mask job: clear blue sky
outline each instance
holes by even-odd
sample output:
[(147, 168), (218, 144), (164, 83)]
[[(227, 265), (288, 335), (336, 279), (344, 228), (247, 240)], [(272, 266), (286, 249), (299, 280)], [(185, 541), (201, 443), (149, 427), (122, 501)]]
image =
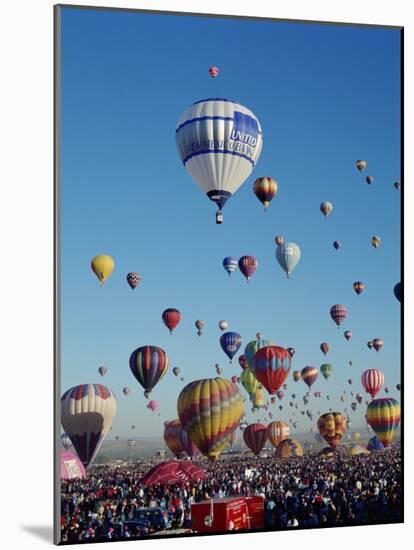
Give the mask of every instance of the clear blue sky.
[[(162, 435), (164, 420), (176, 417), (176, 399), (183, 384), (171, 372), (178, 365), (186, 381), (215, 376), (214, 363), (220, 363), (226, 376), (240, 373), (237, 357), (231, 366), (219, 345), (218, 320), (224, 319), (243, 337), (243, 348), (259, 331), (276, 344), (297, 349), (291, 370), (329, 362), (335, 370), (327, 383), (321, 375), (311, 390), (324, 392), (321, 401), (312, 397), (308, 409), (321, 411), (350, 409), (350, 389), (364, 393), (359, 379), (364, 368), (377, 367), (384, 371), (391, 395), (399, 399), (395, 386), (400, 377), (400, 308), (392, 289), (400, 279), (400, 194), (392, 186), (400, 177), (400, 35), (398, 30), (191, 17), (64, 8), (62, 16), (62, 392), (72, 385), (102, 381), (118, 396), (118, 410), (112, 433), (127, 436), (131, 424), (136, 424), (135, 437)], [(175, 125), (180, 115), (192, 102), (209, 97), (224, 97), (238, 101), (253, 111), (262, 124), (264, 144), (261, 157), (252, 175), (224, 207), (224, 224), (215, 225), (215, 207), (191, 179), (179, 160), (175, 144)], [(170, 357), (170, 370), (152, 394), (161, 404), (158, 413), (147, 411), (143, 391), (131, 374), (127, 359), (134, 348), (148, 344), (162, 346)], [(300, 245), (303, 257), (289, 281), (275, 260), (274, 237), (278, 234)], [(224, 256), (256, 255), (260, 266), (248, 286), (238, 271), (230, 279), (221, 266)], [(278, 180), (279, 190), (266, 215), (251, 189), (254, 179), (268, 174)], [(116, 270), (102, 288), (90, 268), (90, 259), (97, 254), (112, 254), (116, 263)], [(177, 307), (182, 313), (182, 322), (171, 337), (160, 317), (166, 307)], [(329, 317), (330, 306), (338, 302), (347, 306), (349, 316), (339, 331)], [(133, 293), (124, 279), (129, 270), (141, 273), (142, 283)], [(287, 394), (296, 393), (300, 404), (307, 387), (290, 379)], [(292, 411), (285, 396), (283, 412), (272, 406), (273, 418), (287, 420)], [(385, 343), (382, 352), (369, 351), (365, 342), (379, 336)], [(333, 214), (325, 220), (318, 208), (324, 199), (334, 204)], [(354, 427), (365, 426), (363, 405), (352, 416)], [(296, 411), (299, 434), (313, 425)], [(363, 176), (355, 169), (355, 160), (365, 158), (369, 164)], [(358, 298), (351, 284), (358, 280), (365, 282), (366, 290)], [(205, 320), (204, 335), (199, 339), (194, 326), (195, 319)], [(213, 63), (222, 69), (217, 79), (210, 79), (207, 70)], [(369, 244), (373, 234), (382, 237), (381, 247), (376, 250)], [(325, 359), (318, 346), (325, 340), (332, 347)], [(264, 413), (253, 415), (247, 405), (248, 421), (263, 419)], [(104, 380), (97, 373), (100, 364), (110, 369)], [(353, 339), (346, 343), (342, 331), (352, 330)], [(366, 174), (376, 177), (371, 187), (364, 182)], [(341, 240), (343, 249), (335, 252), (332, 241)], [(343, 389), (348, 391), (345, 405), (338, 400)], [(132, 388), (126, 399), (121, 392), (124, 386)]]

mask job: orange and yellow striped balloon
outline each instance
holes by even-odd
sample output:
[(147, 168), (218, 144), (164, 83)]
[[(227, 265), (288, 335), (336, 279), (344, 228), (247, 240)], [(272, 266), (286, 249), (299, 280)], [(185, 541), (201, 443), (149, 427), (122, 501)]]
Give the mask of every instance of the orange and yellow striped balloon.
[(274, 421), (269, 424), (267, 428), (268, 436), (269, 440), (275, 449), (278, 446), (280, 442), (288, 438), (290, 434), (290, 430), (289, 426), (286, 422), (278, 421)]
[(256, 179), (253, 185), (253, 190), (256, 196), (264, 206), (265, 212), (271, 201), (275, 196), (278, 188), (277, 182), (273, 178), (269, 177), (262, 177), (257, 179)]
[(331, 413), (325, 413), (318, 419), (317, 426), (320, 434), (330, 446), (331, 448), (335, 449), (340, 442), (346, 430), (346, 419), (341, 413), (337, 412), (333, 412)]

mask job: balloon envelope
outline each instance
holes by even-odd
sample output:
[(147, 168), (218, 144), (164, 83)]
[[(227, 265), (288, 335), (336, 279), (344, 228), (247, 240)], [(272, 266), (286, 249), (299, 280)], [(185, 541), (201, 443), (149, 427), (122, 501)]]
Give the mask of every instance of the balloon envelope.
[(400, 421), (400, 405), (394, 398), (382, 398), (380, 399), (375, 399), (367, 406), (367, 420), (377, 437), (385, 447), (390, 446), (395, 432), (399, 425)]
[(271, 345), (259, 349), (256, 353), (254, 362), (255, 366), (253, 370), (256, 377), (263, 385), (270, 394), (275, 394), (284, 383), (290, 371), (291, 363), (291, 357), (286, 349), (278, 346)]
[(65, 451), (60, 453), (60, 479), (62, 480), (85, 479), (86, 475), (85, 467), (77, 456), (73, 453)]
[(115, 267), (114, 261), (112, 257), (108, 255), (98, 255), (93, 258), (91, 262), (91, 266), (92, 270), (95, 274), (102, 285), (106, 280), (112, 273)]
[(142, 346), (133, 351), (129, 360), (130, 369), (137, 380), (146, 391), (147, 397), (148, 397), (155, 386), (163, 377), (166, 373), (168, 368), (168, 357), (165, 351), (161, 348), (154, 346)]
[(287, 242), (277, 247), (275, 255), (276, 255), (276, 259), (281, 267), (289, 277), (298, 263), (302, 254), (298, 245), (292, 242)]
[(267, 440), (268, 435), (266, 426), (262, 424), (258, 423), (254, 423), (247, 426), (243, 433), (243, 438), (248, 448), (256, 455), (260, 453), (264, 446)]

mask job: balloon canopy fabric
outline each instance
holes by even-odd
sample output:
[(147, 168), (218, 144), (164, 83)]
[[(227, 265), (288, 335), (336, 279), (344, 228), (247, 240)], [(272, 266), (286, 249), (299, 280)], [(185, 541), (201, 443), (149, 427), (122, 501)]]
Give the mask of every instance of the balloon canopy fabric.
[(330, 364), (322, 364), (320, 368), (320, 370), (324, 378), (327, 379), (331, 376), (333, 369), (332, 365)]
[(259, 455), (265, 444), (267, 440), (268, 435), (266, 426), (262, 424), (258, 423), (254, 423), (247, 426), (243, 433), (243, 437), (244, 441), (247, 446), (256, 456)]
[(299, 441), (293, 438), (288, 438), (281, 441), (278, 445), (276, 449), (276, 457), (281, 459), (285, 459), (295, 457), (303, 457), (304, 452), (303, 448)]
[(254, 409), (259, 409), (264, 407), (265, 405), (265, 399), (264, 394), (262, 390), (262, 386), (259, 384), (258, 386), (251, 396), (252, 403)]
[(112, 273), (115, 267), (115, 263), (112, 257), (108, 255), (98, 255), (93, 258), (91, 262), (91, 268), (97, 277), (99, 281), (102, 285)]
[(182, 427), (179, 419), (175, 419), (166, 423), (164, 429), (164, 440), (166, 445), (171, 452), (178, 458), (183, 454), (185, 450), (182, 443), (181, 436)]
[(77, 479), (85, 479), (86, 475), (86, 471), (84, 466), (78, 457), (72, 452), (65, 451), (60, 453), (60, 479), (65, 481)]
[(138, 348), (132, 352), (129, 361), (130, 368), (134, 376), (141, 385), (146, 391), (146, 396), (148, 397), (153, 389), (166, 373), (168, 368), (168, 357), (165, 351), (159, 347), (146, 345)]
[(394, 294), (396, 298), (400, 303), (401, 301), (401, 281), (394, 286)]
[(239, 269), (246, 279), (247, 283), (255, 272), (258, 266), (258, 262), (256, 258), (252, 256), (242, 256), (238, 262)]
[(253, 395), (261, 384), (259, 382), (249, 367), (241, 372), (240, 380), (244, 388), (247, 392), (249, 395)]
[(292, 242), (287, 242), (277, 247), (275, 254), (276, 255), (276, 259), (281, 267), (285, 272), (288, 278), (290, 277), (294, 269), (298, 263), (301, 257), (301, 253), (300, 249), (298, 245)]
[(256, 352), (263, 347), (270, 346), (271, 342), (268, 340), (260, 338), (256, 338), (256, 339), (249, 342), (246, 346), (244, 351), (244, 355), (246, 359), (247, 363), (249, 367), (254, 374), (256, 368), (255, 359)]
[(366, 168), (367, 164), (368, 163), (364, 160), (357, 160), (356, 162), (356, 166), (359, 171), (362, 172)]
[(312, 366), (307, 366), (302, 369), (301, 373), (301, 377), (302, 379), (306, 384), (309, 388), (315, 383), (319, 373), (318, 369)]
[(238, 261), (234, 258), (231, 257), (227, 257), (223, 259), (223, 265), (224, 269), (228, 272), (229, 276), (237, 269), (238, 269)]
[(384, 382), (384, 374), (378, 369), (368, 369), (364, 371), (361, 377), (361, 382), (366, 392), (370, 394), (373, 399), (383, 386)]
[(197, 447), (192, 441), (185, 430), (181, 427), (180, 434), (180, 440), (183, 448), (187, 455), (191, 458), (193, 458), (199, 454), (199, 451)]
[(219, 68), (215, 66), (211, 66), (208, 71), (210, 75), (212, 78), (216, 78), (218, 75), (220, 71), (220, 69)]
[(61, 436), (61, 443), (65, 450), (69, 450), (73, 446), (72, 442), (70, 438), (66, 433), (62, 433)]
[(167, 461), (156, 465), (152, 468), (142, 477), (141, 482), (142, 485), (147, 487), (160, 484), (164, 485), (179, 484), (183, 485), (189, 482), (194, 482), (205, 479), (205, 471), (191, 462), (175, 461)]
[(173, 308), (167, 308), (162, 314), (162, 319), (164, 323), (170, 331), (170, 334), (172, 334), (173, 330), (177, 327), (180, 322), (181, 318), (181, 314), (177, 309)]
[(381, 398), (379, 399), (375, 399), (367, 406), (367, 421), (375, 433), (377, 437), (385, 447), (389, 447), (393, 439), (395, 432), (399, 425), (400, 421), (400, 405), (394, 398)]
[(85, 467), (92, 463), (103, 441), (111, 426), (113, 418), (116, 412), (117, 402), (115, 397), (111, 390), (100, 384), (83, 384), (71, 388), (65, 392), (61, 398), (61, 425), (71, 440), (79, 458)]
[(344, 321), (347, 315), (347, 310), (345, 306), (338, 304), (331, 306), (330, 313), (331, 317), (337, 325), (339, 329), (340, 324)]
[(215, 204), (221, 210), (227, 201), (249, 177), (259, 158), (261, 153), (263, 142), (261, 125), (255, 115), (247, 108), (238, 103), (222, 98), (210, 98), (196, 102), (187, 109), (180, 118), (176, 127), (176, 141), (179, 157), (191, 177)]
[(201, 453), (215, 461), (228, 444), (232, 434), (239, 424), (243, 413), (243, 399), (237, 385), (233, 384), (228, 380), (220, 378), (205, 379), (192, 382), (183, 388), (178, 398), (177, 407), (178, 413), (182, 426)]
[(263, 204), (265, 212), (268, 207), (271, 201), (276, 195), (278, 188), (277, 182), (273, 178), (269, 177), (262, 177), (255, 180), (253, 186), (253, 191), (257, 198)]
[(378, 436), (373, 436), (368, 442), (367, 447), (368, 451), (380, 451), (384, 449), (385, 448), (383, 444), (377, 437)]
[(325, 217), (329, 216), (333, 209), (333, 205), (329, 201), (325, 201), (320, 204), (320, 209), (322, 213)]
[(141, 277), (139, 273), (133, 272), (129, 272), (131, 273), (128, 273), (126, 278), (127, 282), (129, 285), (133, 290), (137, 287), (141, 280)]
[(276, 448), (281, 441), (288, 438), (290, 434), (290, 430), (289, 425), (285, 422), (279, 421), (275, 421), (268, 424), (267, 430), (268, 438), (274, 448)]
[(259, 349), (256, 353), (254, 363), (256, 368), (252, 369), (256, 377), (263, 385), (271, 395), (276, 393), (284, 383), (290, 371), (291, 365), (291, 357), (286, 349), (278, 346), (270, 345)]
[(324, 413), (318, 420), (317, 425), (320, 434), (330, 446), (331, 448), (336, 449), (340, 442), (346, 430), (346, 419), (341, 413), (337, 412)]
[(231, 363), (233, 358), (238, 351), (241, 345), (242, 341), (240, 334), (233, 332), (227, 332), (221, 335), (220, 342), (221, 347), (224, 352), (229, 358)]

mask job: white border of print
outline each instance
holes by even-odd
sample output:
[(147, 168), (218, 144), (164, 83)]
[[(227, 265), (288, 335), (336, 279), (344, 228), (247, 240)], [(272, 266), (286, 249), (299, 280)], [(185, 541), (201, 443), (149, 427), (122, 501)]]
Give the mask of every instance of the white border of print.
[[(2, 407), (0, 501), (1, 510), (0, 537), (2, 546), (8, 549), (50, 545), (52, 540), (53, 490), (52, 483), (53, 383), (53, 257), (53, 13), (51, 0), (20, 0), (2, 3), (0, 23), (1, 65), (0, 142), (2, 157), (0, 165), (1, 205), (1, 270), (0, 300), (2, 328), (1, 337)], [(207, 3), (200, 0), (138, 1), (78, 0), (75, 4), (189, 12), (272, 17), (279, 18), (395, 25), (405, 27), (405, 98), (414, 97), (414, 19), (411, 14), (410, 3), (405, 0), (382, 1), (354, 0), (341, 1), (307, 0), (292, 0), (283, 3), (266, 0), (211, 0)], [(270, 533), (224, 537), (132, 542), (141, 548), (190, 548), (195, 545), (201, 550), (212, 547), (246, 548), (255, 543), (265, 546), (301, 546), (311, 550), (331, 547), (349, 549), (358, 541), (358, 546), (397, 545), (404, 548), (409, 536), (414, 537), (414, 500), (410, 496), (414, 490), (411, 462), (413, 446), (409, 428), (405, 440), (406, 525), (401, 525)], [(413, 150), (413, 102), (406, 101), (405, 182), (414, 181), (412, 156), (407, 153)], [(406, 345), (405, 366), (406, 397), (413, 387), (413, 353)], [(412, 291), (406, 288), (406, 335), (414, 324), (408, 304), (412, 304)], [(412, 255), (406, 248), (405, 281), (414, 280)], [(413, 406), (406, 402), (405, 424), (408, 428), (413, 422)], [(406, 213), (412, 201), (413, 188), (408, 183), (405, 190)], [(406, 242), (412, 234), (411, 218), (406, 217)], [(81, 545), (86, 549), (96, 545)]]

